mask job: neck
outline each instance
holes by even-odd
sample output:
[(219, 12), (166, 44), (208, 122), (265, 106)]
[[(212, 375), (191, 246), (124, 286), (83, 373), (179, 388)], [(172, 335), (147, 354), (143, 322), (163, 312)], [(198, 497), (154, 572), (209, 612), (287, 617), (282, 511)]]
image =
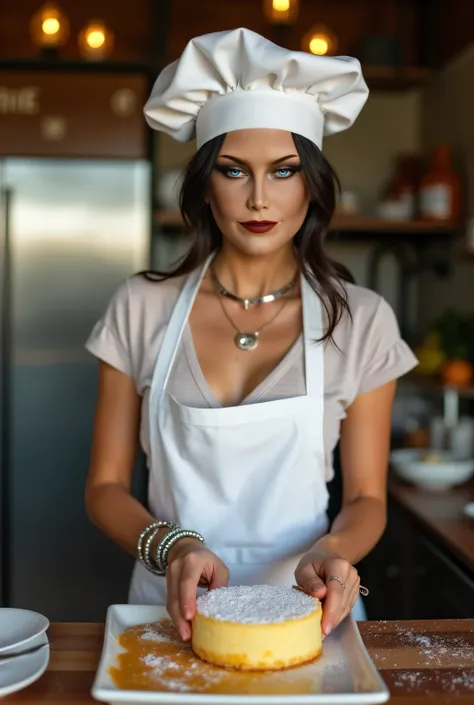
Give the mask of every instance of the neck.
[(221, 285), (235, 295), (241, 298), (258, 298), (278, 290), (287, 284), (295, 277), (298, 265), (292, 247), (262, 257), (254, 256), (248, 256), (242, 253), (223, 246), (213, 262), (214, 271)]

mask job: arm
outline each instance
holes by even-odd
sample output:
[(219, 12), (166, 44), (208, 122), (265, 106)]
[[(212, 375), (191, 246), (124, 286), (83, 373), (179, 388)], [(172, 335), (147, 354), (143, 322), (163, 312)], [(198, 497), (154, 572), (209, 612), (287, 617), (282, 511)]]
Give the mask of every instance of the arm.
[(352, 564), (359, 561), (368, 554), (382, 536), (386, 522), (386, 493), (390, 443), (390, 430), (392, 407), (397, 382), (393, 381), (358, 397), (349, 408), (341, 429), (340, 446), (343, 484), (343, 499), (342, 508), (332, 525), (330, 533), (316, 544), (343, 557)]
[[(318, 540), (313, 548), (301, 561), (296, 572), (297, 581), (307, 592), (325, 600), (323, 627), (326, 634), (343, 619), (355, 603), (358, 596), (360, 583), (356, 569), (352, 565), (367, 555), (380, 539), (386, 525), (386, 492), (390, 437), (390, 422), (396, 382), (392, 381), (364, 394), (358, 396), (348, 410), (346, 418), (342, 424), (340, 444), (343, 482), (343, 499), (342, 508), (327, 535)], [(326, 582), (331, 575), (336, 575), (347, 585), (343, 591), (337, 581)]]
[[(95, 416), (91, 459), (85, 494), (86, 508), (90, 520), (110, 538), (128, 552), (136, 557), (139, 534), (156, 519), (130, 494), (134, 462), (138, 445), (141, 401), (131, 378), (103, 361), (99, 361), (99, 389)], [(224, 564), (198, 541), (191, 538), (184, 538), (177, 542), (168, 553), (167, 588), (167, 608), (183, 639), (189, 639), (191, 633), (189, 623), (194, 615), (196, 604), (196, 588), (202, 578), (211, 588), (227, 584), (228, 572)], [(164, 528), (159, 531), (151, 546), (152, 556), (156, 551), (156, 546), (169, 529)]]
[(133, 380), (126, 375), (103, 361), (99, 361), (99, 385), (94, 424), (90, 467), (86, 485), (85, 499), (87, 513), (92, 522), (116, 543), (129, 553), (136, 556), (137, 542), (140, 534), (154, 519), (130, 493), (132, 475), (138, 444), (140, 413), (140, 398), (136, 391)]

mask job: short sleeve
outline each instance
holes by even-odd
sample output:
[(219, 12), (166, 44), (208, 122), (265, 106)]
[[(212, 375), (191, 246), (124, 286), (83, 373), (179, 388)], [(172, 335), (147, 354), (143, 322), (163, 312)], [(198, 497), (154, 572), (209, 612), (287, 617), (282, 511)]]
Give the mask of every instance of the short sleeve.
[(392, 308), (384, 299), (380, 298), (366, 335), (362, 349), (361, 374), (358, 394), (365, 393), (402, 376), (417, 366), (418, 360), (400, 335), (397, 319)]
[(95, 356), (127, 375), (133, 377), (133, 369), (130, 342), (130, 312), (128, 283), (126, 280), (114, 293), (102, 317), (95, 325), (85, 345), (86, 349)]

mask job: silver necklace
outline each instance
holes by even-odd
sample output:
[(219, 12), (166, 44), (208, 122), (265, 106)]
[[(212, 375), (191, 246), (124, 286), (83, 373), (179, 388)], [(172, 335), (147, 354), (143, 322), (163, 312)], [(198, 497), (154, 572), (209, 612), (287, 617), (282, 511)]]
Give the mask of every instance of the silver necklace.
[(241, 331), (235, 324), (229, 315), (225, 307), (222, 299), (218, 297), (220, 303), (225, 316), (237, 332), (234, 338), (235, 345), (242, 351), (254, 350), (258, 347), (259, 341), (259, 335), (262, 330), (272, 323), (281, 312), (287, 303), (286, 299), (281, 306), (271, 319), (268, 321), (256, 331), (250, 332)]
[(210, 272), (216, 289), (218, 293), (239, 303), (241, 303), (244, 309), (248, 310), (251, 305), (258, 305), (275, 301), (289, 292), (295, 285), (298, 279), (298, 272), (296, 275), (288, 284), (274, 292), (272, 292), (261, 297), (253, 298), (245, 298), (239, 297), (227, 290), (219, 281), (216, 275), (213, 267), (211, 267)]

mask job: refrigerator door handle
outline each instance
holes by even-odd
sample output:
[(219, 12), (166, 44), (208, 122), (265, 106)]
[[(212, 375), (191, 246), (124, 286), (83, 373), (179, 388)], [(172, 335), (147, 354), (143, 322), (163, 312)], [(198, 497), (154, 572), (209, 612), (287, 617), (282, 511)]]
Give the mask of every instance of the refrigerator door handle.
[(8, 189), (0, 189), (0, 215), (1, 219), (0, 232), (0, 284), (1, 288), (0, 303), (0, 419), (0, 605), (9, 605), (10, 533), (11, 524), (9, 515), (10, 507), (10, 495), (9, 472), (11, 455), (10, 450), (11, 379), (12, 345), (11, 244), (10, 230), (11, 226), (11, 207), (12, 191)]

